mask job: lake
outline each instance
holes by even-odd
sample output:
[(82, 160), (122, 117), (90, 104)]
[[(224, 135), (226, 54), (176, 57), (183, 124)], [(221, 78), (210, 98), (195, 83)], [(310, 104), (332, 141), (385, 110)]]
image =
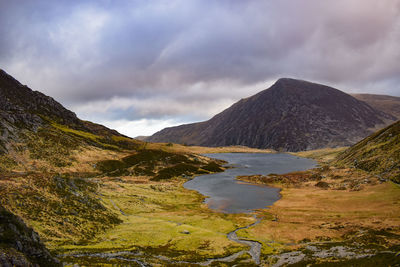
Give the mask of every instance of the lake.
[(296, 171), (306, 170), (314, 167), (318, 164), (310, 159), (302, 158), (287, 154), (241, 153), (219, 153), (215, 154), (203, 154), (211, 158), (219, 159), (229, 162), (227, 164), (235, 167), (228, 169), (225, 172), (198, 176), (184, 184), (185, 188), (197, 191), (203, 195), (208, 197), (205, 201), (211, 209), (227, 213), (248, 213), (255, 209), (261, 209), (271, 205), (280, 198), (280, 189), (266, 186), (251, 185), (235, 180), (236, 177), (242, 175), (251, 175), (260, 174), (264, 175), (272, 173), (281, 174)]

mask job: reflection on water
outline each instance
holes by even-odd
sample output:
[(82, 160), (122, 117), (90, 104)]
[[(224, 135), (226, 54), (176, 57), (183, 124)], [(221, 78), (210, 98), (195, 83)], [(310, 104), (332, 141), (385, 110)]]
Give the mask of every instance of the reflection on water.
[(316, 162), (312, 160), (298, 157), (287, 154), (272, 154), (250, 153), (220, 153), (216, 154), (205, 154), (205, 156), (224, 160), (235, 166), (235, 168), (229, 169), (222, 173), (211, 174), (199, 176), (183, 184), (185, 188), (195, 190), (208, 197), (206, 201), (210, 208), (228, 213), (238, 213), (249, 212), (254, 209), (264, 208), (271, 205), (280, 198), (279, 189), (265, 186), (257, 186), (239, 182), (235, 180), (236, 176), (243, 175), (265, 174), (274, 173), (280, 174), (289, 172), (305, 170), (316, 166)]

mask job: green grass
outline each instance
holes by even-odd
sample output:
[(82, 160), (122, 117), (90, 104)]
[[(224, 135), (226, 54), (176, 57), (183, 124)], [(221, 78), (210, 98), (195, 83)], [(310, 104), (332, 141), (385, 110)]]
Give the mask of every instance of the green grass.
[(330, 162), (336, 158), (339, 154), (347, 149), (347, 147), (340, 147), (336, 148), (326, 148), (314, 150), (297, 152), (295, 153), (289, 153), (291, 154), (302, 157), (310, 158), (316, 160), (320, 163), (321, 163), (325, 164)]
[(334, 163), (338, 166), (352, 166), (363, 170), (381, 175), (398, 183), (400, 182), (400, 121), (395, 123), (384, 129), (383, 129), (368, 137), (358, 143), (340, 154), (338, 156)]
[[(176, 180), (161, 184), (153, 182), (142, 184), (130, 183), (128, 179), (126, 182), (106, 182), (101, 191), (105, 205), (116, 212), (120, 212), (123, 223), (98, 236), (93, 240), (84, 246), (68, 245), (58, 248), (64, 251), (115, 251), (139, 249), (145, 251), (150, 251), (155, 254), (171, 257), (175, 260), (185, 260), (192, 261), (223, 256), (242, 250), (243, 246), (228, 240), (226, 234), (238, 227), (248, 224), (254, 219), (248, 216), (224, 214), (213, 212), (201, 204), (203, 197), (197, 193), (182, 188), (182, 181)], [(189, 230), (189, 234), (184, 233)]]
[(52, 174), (30, 174), (26, 176), (4, 178), (0, 184), (0, 204), (14, 212), (32, 225), (44, 240), (54, 245), (59, 242), (67, 242), (68, 243), (79, 242), (93, 238), (96, 234), (109, 228), (121, 222), (114, 212), (107, 209), (100, 201), (97, 194), (97, 184), (88, 181), (84, 179), (63, 177)]
[(142, 149), (135, 153), (124, 157), (119, 160), (103, 160), (96, 163), (96, 169), (108, 176), (135, 175), (150, 176), (152, 180), (157, 181), (165, 180), (184, 175), (189, 176), (213, 172), (220, 172), (224, 170), (217, 162), (200, 159), (198, 156), (178, 153), (173, 153), (160, 150), (152, 150)]
[(81, 137), (85, 139), (89, 139), (95, 142), (99, 141), (100, 137), (100, 136), (84, 131), (78, 130), (73, 129), (65, 125), (57, 124), (59, 123), (52, 122), (51, 125), (55, 128), (60, 130), (63, 132), (73, 134), (77, 136)]

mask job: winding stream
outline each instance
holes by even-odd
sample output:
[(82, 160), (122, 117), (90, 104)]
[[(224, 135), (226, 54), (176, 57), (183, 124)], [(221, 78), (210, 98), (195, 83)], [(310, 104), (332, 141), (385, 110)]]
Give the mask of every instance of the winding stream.
[(259, 242), (251, 240), (246, 240), (238, 238), (236, 232), (240, 230), (249, 228), (254, 226), (260, 223), (262, 221), (258, 218), (256, 222), (244, 227), (237, 228), (237, 229), (229, 233), (228, 232), (227, 238), (232, 241), (249, 246), (251, 248), (246, 252), (251, 256), (253, 260), (256, 264), (260, 264), (260, 259), (261, 249), (262, 245)]

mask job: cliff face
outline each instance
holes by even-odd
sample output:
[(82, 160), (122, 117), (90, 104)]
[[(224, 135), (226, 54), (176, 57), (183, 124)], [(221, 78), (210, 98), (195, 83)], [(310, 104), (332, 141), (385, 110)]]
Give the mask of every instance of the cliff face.
[(370, 105), (334, 88), (300, 80), (284, 78), (277, 81), (273, 86), (251, 97), (241, 100), (208, 121), (168, 128), (161, 131), (148, 138), (147, 141), (156, 142), (166, 142), (185, 143), (189, 145), (217, 146), (240, 145), (259, 148), (269, 148), (286, 151), (296, 151), (338, 146), (351, 145), (373, 132), (373, 128), (384, 126), (388, 121), (392, 122), (397, 118), (373, 108)]

